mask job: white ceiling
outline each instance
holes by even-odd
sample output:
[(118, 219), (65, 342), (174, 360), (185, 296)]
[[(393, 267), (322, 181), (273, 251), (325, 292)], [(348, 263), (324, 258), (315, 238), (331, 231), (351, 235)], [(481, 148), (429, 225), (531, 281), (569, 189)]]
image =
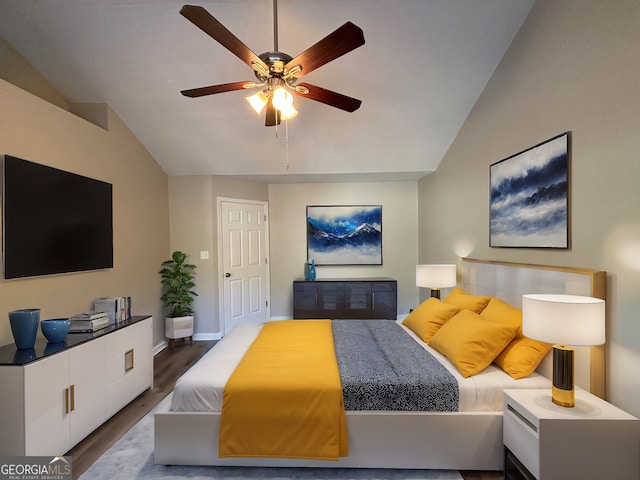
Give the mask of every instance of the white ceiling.
[[(435, 170), (524, 20), (535, 0), (279, 0), (278, 5), (278, 49), (294, 57), (349, 20), (364, 29), (365, 45), (304, 76), (304, 81), (363, 100), (360, 110), (350, 113), (296, 96), (295, 103), (300, 115), (277, 128), (264, 126), (264, 116), (258, 117), (243, 99), (247, 92), (237, 91), (193, 99), (182, 96), (179, 90), (217, 84), (255, 79), (250, 68), (178, 13), (184, 2), (173, 0), (0, 0), (0, 34), (72, 103), (107, 103), (119, 115), (169, 175), (215, 174), (242, 177), (267, 182), (413, 180)], [(191, 2), (204, 7), (257, 54), (274, 49), (272, 0), (212, 0)]]

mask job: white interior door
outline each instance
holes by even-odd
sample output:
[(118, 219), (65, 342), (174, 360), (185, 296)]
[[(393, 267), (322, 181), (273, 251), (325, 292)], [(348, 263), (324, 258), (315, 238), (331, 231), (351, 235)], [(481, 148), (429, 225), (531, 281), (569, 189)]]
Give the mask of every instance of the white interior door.
[(220, 254), (222, 297), (221, 313), (222, 319), (221, 326), (223, 335), (230, 331), (234, 326), (243, 323), (264, 323), (269, 317), (268, 251), (267, 240), (267, 204), (263, 202), (255, 202), (230, 199), (218, 199), (219, 229), (221, 243)]

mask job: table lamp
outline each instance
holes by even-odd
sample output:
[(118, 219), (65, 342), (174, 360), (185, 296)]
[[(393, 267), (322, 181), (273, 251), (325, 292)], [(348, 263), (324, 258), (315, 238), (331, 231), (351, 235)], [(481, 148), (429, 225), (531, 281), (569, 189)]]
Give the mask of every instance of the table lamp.
[(570, 346), (586, 346), (599, 345), (605, 343), (605, 300), (584, 296), (549, 294), (523, 294), (522, 309), (522, 324), (523, 334), (530, 338), (553, 344), (553, 371), (552, 402), (563, 407), (571, 407), (575, 406), (574, 393), (574, 349)]
[(416, 286), (431, 289), (431, 296), (440, 299), (440, 288), (452, 287), (456, 285), (456, 264), (425, 264), (425, 265), (416, 265)]

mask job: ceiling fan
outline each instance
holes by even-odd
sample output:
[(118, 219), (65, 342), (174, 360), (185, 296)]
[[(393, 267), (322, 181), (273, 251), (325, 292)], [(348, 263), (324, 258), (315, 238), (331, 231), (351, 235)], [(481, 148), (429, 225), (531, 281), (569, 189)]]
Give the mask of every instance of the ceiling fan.
[(365, 43), (363, 31), (351, 22), (346, 23), (316, 43), (294, 58), (278, 49), (277, 0), (273, 0), (274, 32), (274, 50), (257, 55), (201, 6), (184, 5), (179, 13), (235, 55), (252, 69), (258, 81), (242, 81), (185, 90), (180, 91), (184, 95), (191, 98), (238, 90), (260, 88), (261, 90), (246, 99), (259, 114), (266, 105), (265, 126), (275, 126), (297, 114), (293, 105), (292, 93), (303, 98), (314, 100), (350, 112), (357, 110), (362, 105), (360, 100), (307, 83), (296, 83), (299, 78), (343, 55), (357, 48)]

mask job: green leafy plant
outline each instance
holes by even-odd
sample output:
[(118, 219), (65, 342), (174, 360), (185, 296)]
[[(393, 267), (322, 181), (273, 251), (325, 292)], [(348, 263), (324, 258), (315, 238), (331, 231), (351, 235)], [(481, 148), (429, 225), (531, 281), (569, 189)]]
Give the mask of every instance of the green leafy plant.
[(165, 261), (161, 264), (163, 268), (159, 272), (162, 278), (161, 282), (164, 288), (163, 294), (161, 298), (169, 312), (169, 317), (179, 317), (191, 315), (193, 312), (192, 306), (194, 301), (194, 297), (198, 295), (193, 289), (195, 287), (193, 270), (194, 272), (196, 265), (185, 263), (188, 255), (180, 251), (174, 251), (172, 255), (171, 259)]

